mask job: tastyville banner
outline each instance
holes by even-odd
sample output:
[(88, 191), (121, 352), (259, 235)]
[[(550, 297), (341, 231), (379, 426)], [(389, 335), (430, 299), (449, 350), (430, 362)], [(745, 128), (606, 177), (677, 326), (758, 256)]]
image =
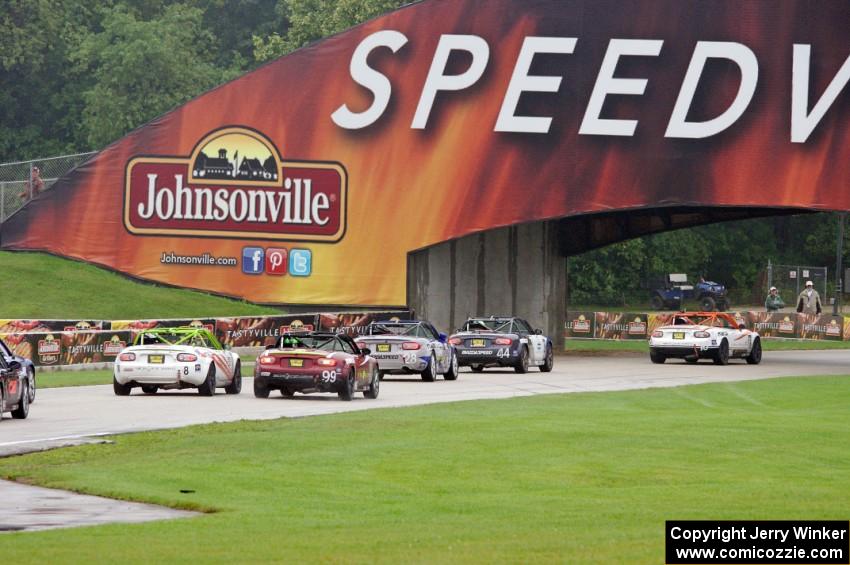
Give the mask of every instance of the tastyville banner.
[(16, 320), (0, 320), (0, 336), (15, 354), (31, 359), (37, 366), (69, 365), (91, 363), (112, 362), (122, 349), (132, 343), (138, 333), (155, 327), (203, 327), (209, 329), (223, 345), (234, 347), (260, 347), (274, 343), (279, 335), (290, 332), (316, 330), (357, 335), (373, 321), (415, 318), (411, 310), (390, 310), (364, 312), (299, 314), (295, 315), (224, 318), (109, 321)]
[[(767, 338), (788, 338), (841, 341), (850, 339), (850, 316), (824, 314), (818, 315), (809, 315), (793, 312), (745, 311), (747, 312), (731, 312), (739, 324), (743, 324), (746, 328), (757, 331), (760, 336)], [(564, 338), (627, 339), (648, 339), (654, 330), (670, 323), (674, 313), (639, 313), (571, 311), (567, 315), (564, 331)]]
[(408, 252), (475, 232), (527, 222), (663, 208), (669, 230), (671, 209), (735, 208), (780, 213), (792, 210), (850, 210), (850, 98), (846, 87), (850, 74), (850, 2), (839, 0), (765, 2), (749, 0), (422, 0), (292, 53), (202, 95), (130, 133), (63, 178), (3, 224), (0, 244), (4, 249), (41, 250), (94, 263), (144, 279), (268, 303), (390, 305), (406, 304), (406, 260)]

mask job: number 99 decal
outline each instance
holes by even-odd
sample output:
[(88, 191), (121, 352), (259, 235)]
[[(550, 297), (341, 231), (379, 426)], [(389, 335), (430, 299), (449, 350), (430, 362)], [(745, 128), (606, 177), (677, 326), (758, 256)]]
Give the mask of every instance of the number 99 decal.
[(323, 382), (328, 383), (334, 383), (336, 380), (336, 371), (328, 370), (323, 370), (321, 377)]

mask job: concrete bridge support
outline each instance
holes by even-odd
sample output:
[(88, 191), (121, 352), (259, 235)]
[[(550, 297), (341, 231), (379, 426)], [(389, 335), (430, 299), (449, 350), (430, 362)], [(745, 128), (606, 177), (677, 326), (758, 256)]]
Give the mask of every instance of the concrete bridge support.
[(566, 258), (560, 254), (558, 241), (559, 225), (555, 221), (526, 224), (482, 232), (413, 252), (408, 255), (408, 304), (420, 318), (430, 320), (442, 331), (454, 331), (470, 315), (515, 315), (525, 318), (535, 327), (540, 328), (556, 341), (562, 333), (566, 304)]

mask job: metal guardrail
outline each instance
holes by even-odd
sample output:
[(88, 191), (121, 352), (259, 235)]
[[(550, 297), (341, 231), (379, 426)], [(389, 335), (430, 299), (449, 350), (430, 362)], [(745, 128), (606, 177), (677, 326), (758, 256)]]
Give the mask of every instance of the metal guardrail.
[(97, 152), (87, 152), (68, 155), (5, 163), (0, 164), (0, 222), (4, 221), (23, 206), (36, 194), (51, 189), (57, 179), (93, 156)]

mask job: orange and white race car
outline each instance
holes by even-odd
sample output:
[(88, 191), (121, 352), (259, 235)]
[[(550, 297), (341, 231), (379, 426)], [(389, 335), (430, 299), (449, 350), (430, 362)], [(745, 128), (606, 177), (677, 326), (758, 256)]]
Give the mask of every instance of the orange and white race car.
[(669, 358), (681, 358), (690, 363), (694, 363), (703, 358), (711, 358), (715, 364), (726, 365), (730, 358), (744, 358), (748, 364), (759, 364), (762, 358), (762, 348), (759, 335), (756, 331), (748, 330), (744, 324), (740, 324), (731, 314), (719, 312), (681, 312), (672, 315), (670, 324), (655, 329), (649, 338), (650, 358), (653, 363), (663, 363)]

